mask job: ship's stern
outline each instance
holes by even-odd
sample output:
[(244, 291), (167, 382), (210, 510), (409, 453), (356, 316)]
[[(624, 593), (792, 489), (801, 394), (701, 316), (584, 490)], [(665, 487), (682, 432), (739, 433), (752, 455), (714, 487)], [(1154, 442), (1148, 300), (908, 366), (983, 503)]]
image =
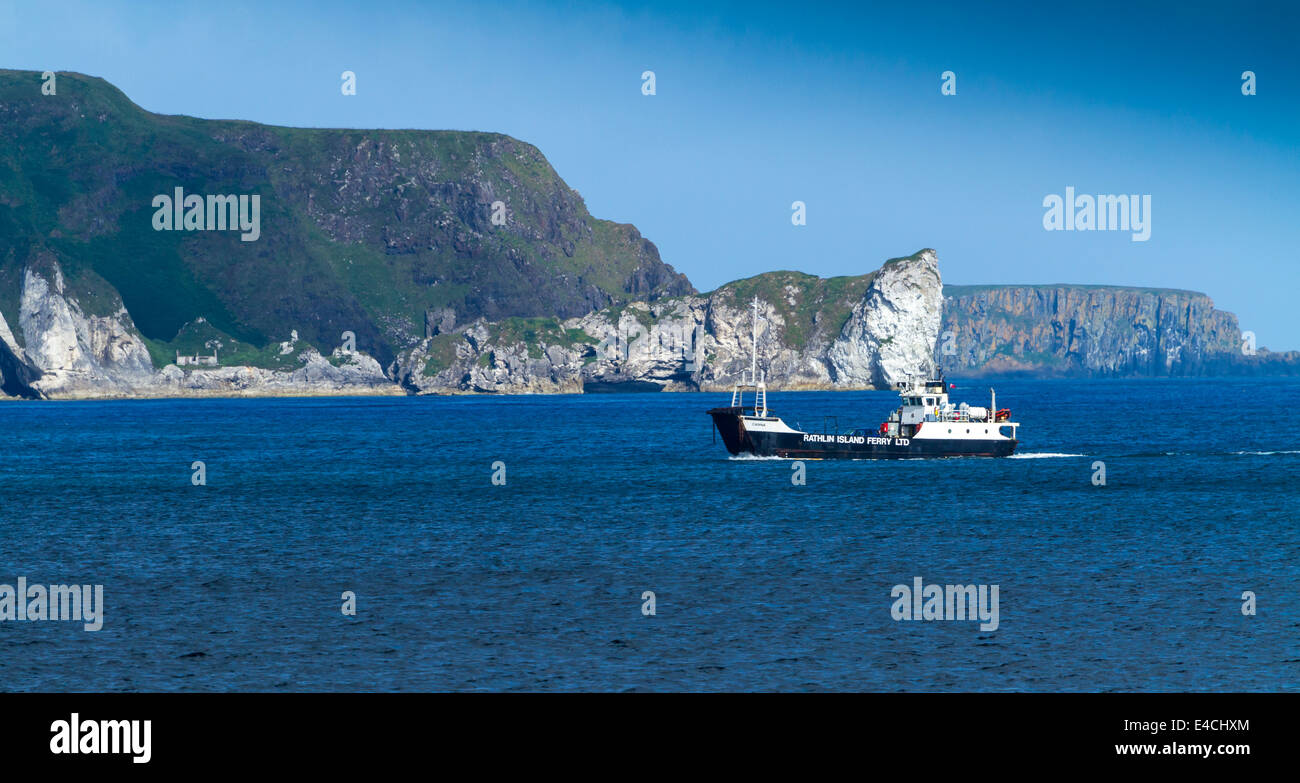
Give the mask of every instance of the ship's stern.
[(725, 407), (712, 409), (706, 412), (712, 417), (716, 431), (721, 437), (728, 452), (734, 455), (753, 450), (743, 427), (742, 420), (744, 409), (740, 407)]

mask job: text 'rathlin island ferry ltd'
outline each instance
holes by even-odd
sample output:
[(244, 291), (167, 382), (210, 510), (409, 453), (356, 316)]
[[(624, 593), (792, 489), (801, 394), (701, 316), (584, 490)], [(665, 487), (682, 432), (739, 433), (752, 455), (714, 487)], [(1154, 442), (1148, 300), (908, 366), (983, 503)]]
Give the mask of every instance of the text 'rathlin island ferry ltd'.
[[(897, 383), (902, 403), (877, 430), (856, 427), (839, 433), (834, 426), (819, 433), (803, 432), (790, 427), (767, 408), (765, 381), (757, 376), (757, 303), (755, 299), (754, 346), (748, 383), (743, 375), (733, 389), (731, 405), (707, 411), (728, 451), (734, 455), (745, 454), (796, 459), (864, 459), (974, 456), (997, 457), (1012, 455), (1018, 443), (1015, 435), (1020, 424), (1010, 421), (1010, 409), (997, 409), (993, 390), (989, 408), (950, 403), (947, 385), (943, 379)], [(745, 391), (753, 393), (753, 406), (744, 405)]]

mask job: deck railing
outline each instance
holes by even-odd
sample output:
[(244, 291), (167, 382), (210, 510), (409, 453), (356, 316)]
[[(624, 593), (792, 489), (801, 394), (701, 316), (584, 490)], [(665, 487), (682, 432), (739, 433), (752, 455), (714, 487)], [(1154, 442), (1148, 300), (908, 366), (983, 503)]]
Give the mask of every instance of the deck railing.
[(983, 423), (993, 423), (992, 417), (974, 418), (967, 413), (960, 410), (952, 410), (950, 411), (940, 411), (938, 415), (931, 413), (926, 414), (924, 421), (933, 422), (951, 422), (970, 423), (974, 422)]

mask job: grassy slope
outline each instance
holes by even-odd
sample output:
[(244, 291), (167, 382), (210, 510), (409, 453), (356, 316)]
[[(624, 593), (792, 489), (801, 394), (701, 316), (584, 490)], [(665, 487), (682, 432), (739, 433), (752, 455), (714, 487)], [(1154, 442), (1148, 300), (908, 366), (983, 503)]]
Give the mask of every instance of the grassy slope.
[(781, 338), (788, 347), (803, 349), (819, 330), (825, 338), (837, 336), (850, 316), (853, 308), (863, 297), (875, 274), (822, 278), (800, 272), (776, 271), (728, 283), (713, 293), (729, 299), (733, 307), (742, 308), (755, 296), (772, 305), (786, 324)]
[[(294, 129), (150, 114), (102, 79), (59, 73), (57, 96), (42, 96), (36, 72), (0, 71), (0, 237), (0, 310), (16, 316), (21, 268), (39, 253), (58, 259), (70, 283), (97, 294), (81, 304), (96, 314), (108, 314), (124, 302), (142, 335), (159, 351), (169, 352), (181, 329), (201, 316), (226, 336), (258, 347), (273, 345), (294, 329), (327, 354), (346, 329), (358, 333), (358, 347), (388, 359), (406, 338), (422, 335), (424, 309), (455, 304), (459, 316), (549, 315), (560, 310), (585, 311), (580, 285), (612, 299), (632, 299), (623, 288), (639, 261), (628, 227), (593, 219), (536, 149), (495, 133)], [(152, 198), (181, 184), (189, 194), (261, 194), (261, 239), (245, 244), (236, 232), (154, 232)], [(422, 185), (397, 176), (387, 159), (357, 161), (348, 156), (367, 143), (395, 153), (424, 162)], [(510, 231), (485, 231), (487, 207), (475, 200), (488, 191), (510, 203)], [(349, 204), (338, 201), (339, 180), (368, 169), (373, 175)], [(320, 217), (345, 216), (346, 239), (333, 238), (321, 227)], [(417, 236), (421, 225), (449, 224), (445, 237)], [(412, 235), (394, 239), (384, 233), (395, 225)]]

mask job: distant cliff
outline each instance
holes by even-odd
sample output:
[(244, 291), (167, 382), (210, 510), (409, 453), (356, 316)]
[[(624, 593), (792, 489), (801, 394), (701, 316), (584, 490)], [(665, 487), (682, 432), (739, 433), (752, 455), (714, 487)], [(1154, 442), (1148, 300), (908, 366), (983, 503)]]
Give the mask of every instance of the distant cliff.
[(1276, 354), (1261, 348), (1251, 356), (1235, 315), (1216, 309), (1209, 296), (1191, 291), (1103, 286), (1039, 285), (1011, 286), (945, 286), (943, 314), (936, 357), (949, 373), (975, 375), (1086, 376), (1100, 377), (1241, 374), (1297, 374), (1300, 358), (1295, 352)]

